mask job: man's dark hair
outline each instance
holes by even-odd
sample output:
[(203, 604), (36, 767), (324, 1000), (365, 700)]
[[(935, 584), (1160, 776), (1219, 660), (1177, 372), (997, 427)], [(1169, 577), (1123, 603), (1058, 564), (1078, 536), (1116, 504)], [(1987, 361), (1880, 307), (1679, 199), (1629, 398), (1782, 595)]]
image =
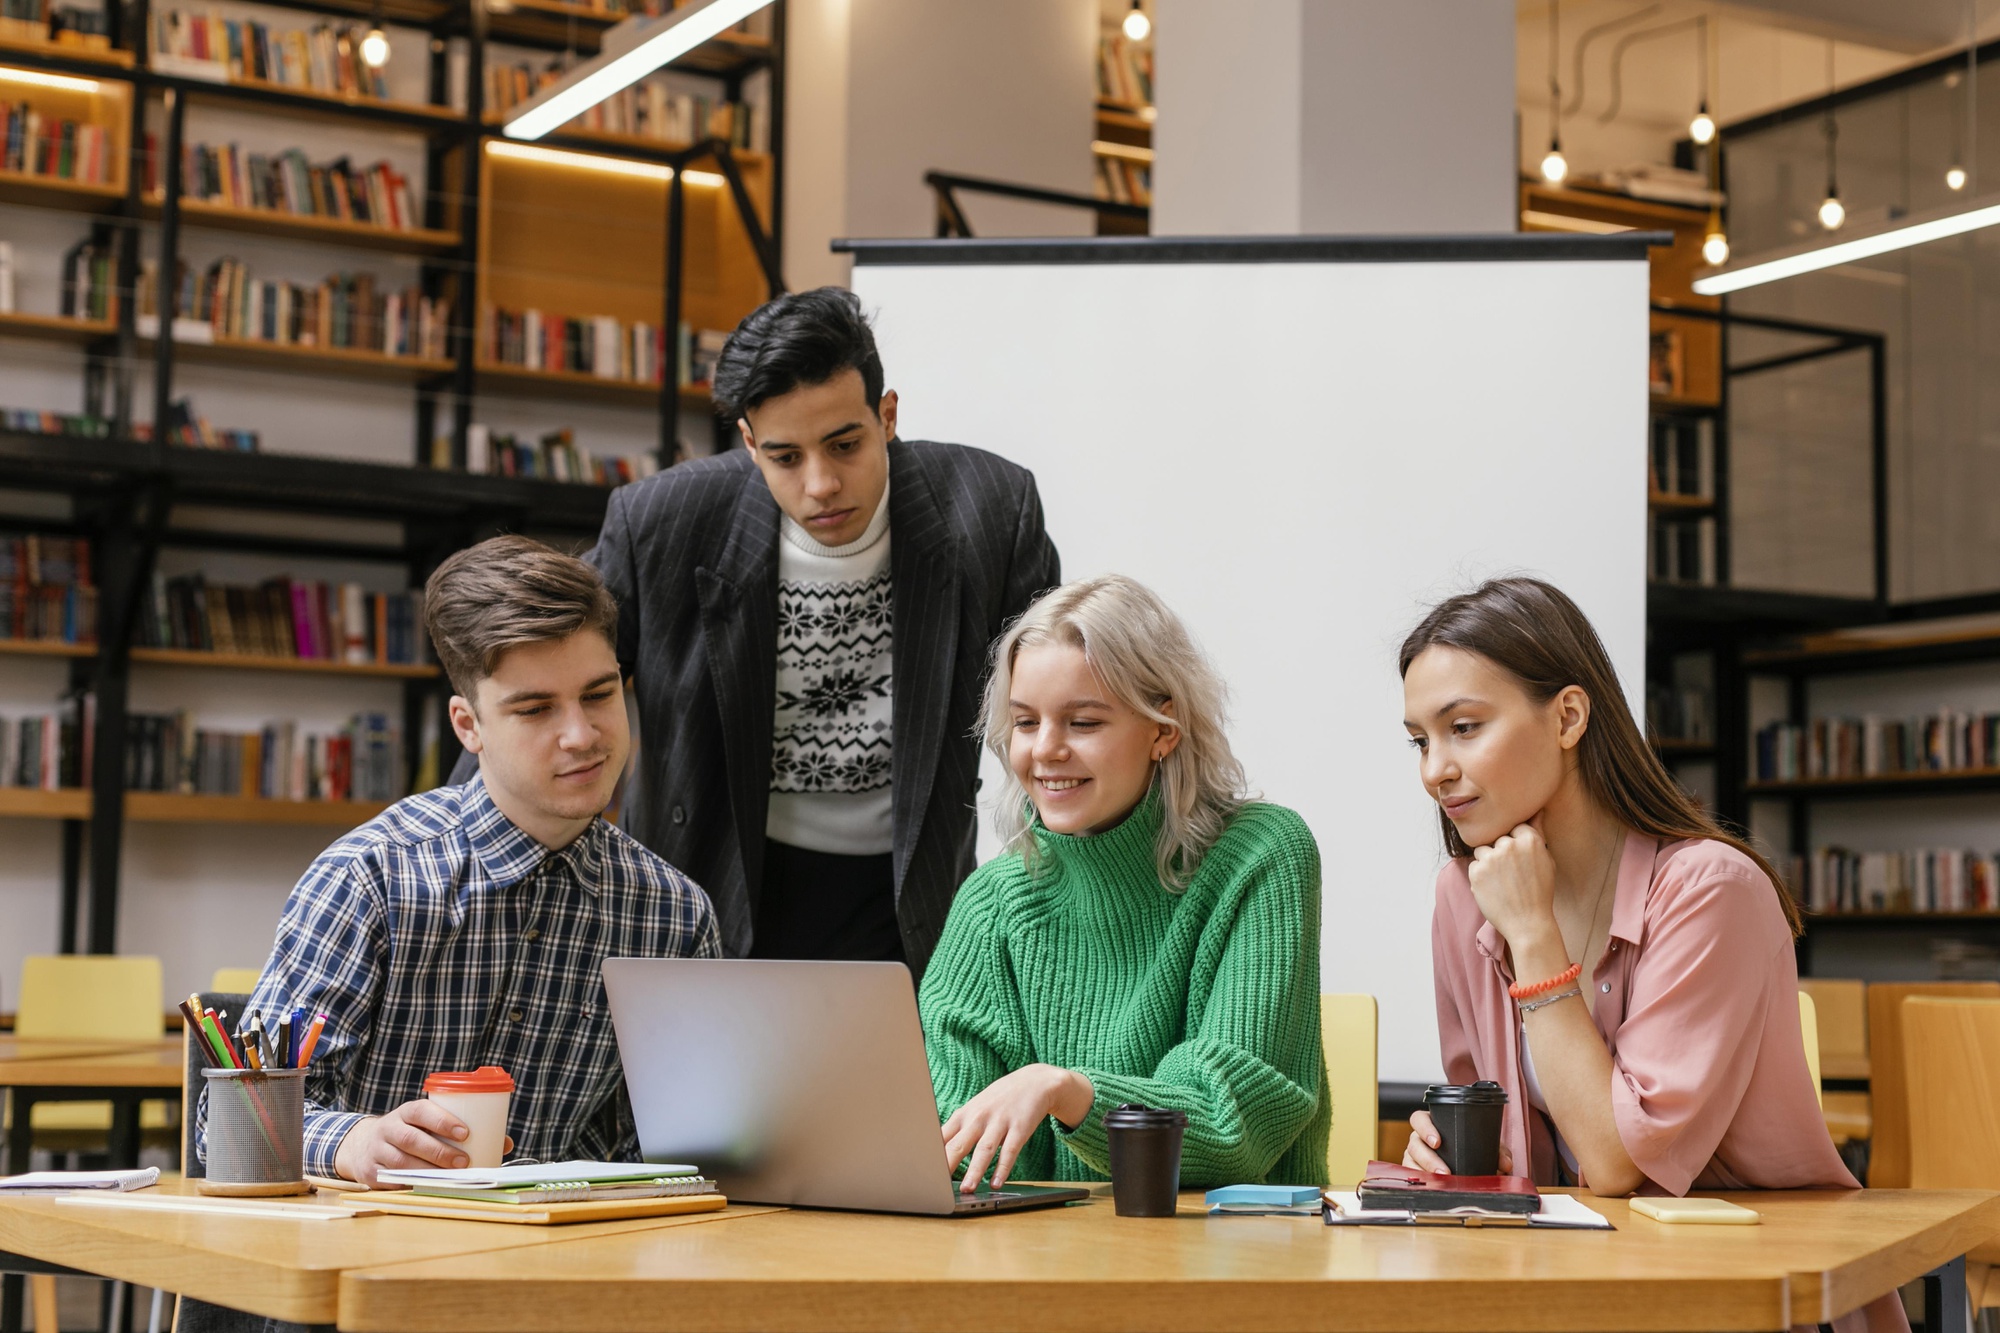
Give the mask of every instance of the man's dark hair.
[(884, 385), (884, 374), (870, 325), (854, 292), (832, 286), (776, 297), (748, 315), (728, 338), (712, 375), (715, 410), (723, 420), (733, 422), (763, 403), (804, 386), (820, 385), (849, 369), (860, 372), (867, 406), (878, 413)]

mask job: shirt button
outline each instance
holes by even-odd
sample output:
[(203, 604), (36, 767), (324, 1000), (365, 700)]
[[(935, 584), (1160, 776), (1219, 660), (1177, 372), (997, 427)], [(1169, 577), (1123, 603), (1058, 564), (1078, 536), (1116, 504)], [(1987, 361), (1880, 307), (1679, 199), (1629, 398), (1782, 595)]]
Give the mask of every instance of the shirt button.
[(672, 822), (676, 825), (684, 824), (686, 819), (684, 808), (680, 805), (675, 805), (672, 809), (671, 816)]
[(510, 1010), (508, 1017), (511, 1022), (519, 1023), (523, 1018), (523, 1011), (519, 1009)]
[(1609, 994), (1611, 988), (1609, 981), (1601, 984), (1601, 993)]
[(541, 933), (538, 928), (530, 928), (524, 935), (524, 940), (531, 943), (539, 939)]

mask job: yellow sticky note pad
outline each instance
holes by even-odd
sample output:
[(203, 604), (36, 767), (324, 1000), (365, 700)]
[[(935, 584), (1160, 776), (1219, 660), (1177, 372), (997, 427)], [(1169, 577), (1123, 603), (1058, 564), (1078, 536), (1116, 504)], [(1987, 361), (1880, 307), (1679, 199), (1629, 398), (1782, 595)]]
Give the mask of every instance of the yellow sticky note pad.
[(1641, 1197), (1630, 1200), (1631, 1211), (1667, 1224), (1728, 1225), (1757, 1225), (1761, 1221), (1759, 1212), (1729, 1202), (1715, 1199)]

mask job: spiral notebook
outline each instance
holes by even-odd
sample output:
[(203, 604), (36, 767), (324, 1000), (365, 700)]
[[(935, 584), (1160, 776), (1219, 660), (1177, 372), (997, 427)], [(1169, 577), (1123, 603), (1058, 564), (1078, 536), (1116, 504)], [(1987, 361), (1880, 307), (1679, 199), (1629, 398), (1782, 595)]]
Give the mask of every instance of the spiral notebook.
[(572, 1160), (552, 1163), (524, 1163), (492, 1168), (386, 1170), (378, 1174), (377, 1187), (400, 1187), (433, 1196), (533, 1204), (700, 1194), (714, 1191), (714, 1183), (702, 1178), (696, 1166), (680, 1164), (623, 1163)]

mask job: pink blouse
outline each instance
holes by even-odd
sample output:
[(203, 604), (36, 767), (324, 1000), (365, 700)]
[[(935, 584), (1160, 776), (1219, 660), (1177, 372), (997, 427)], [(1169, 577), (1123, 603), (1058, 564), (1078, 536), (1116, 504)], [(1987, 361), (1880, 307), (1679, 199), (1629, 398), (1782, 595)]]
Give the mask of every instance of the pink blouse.
[[(1608, 944), (1588, 984), (1595, 1024), (1612, 1058), (1611, 1098), (1623, 1147), (1648, 1180), (1639, 1193), (1683, 1196), (1691, 1190), (1857, 1188), (1825, 1129), (1802, 1044), (1793, 938), (1772, 884), (1750, 859), (1728, 844), (1706, 839), (1670, 841), (1629, 834), (1618, 870)], [(1475, 904), (1464, 861), (1452, 861), (1438, 875), (1432, 937), (1440, 1038), (1446, 1075), (1453, 1084), (1492, 1079), (1508, 1092), (1502, 1139), (1537, 1183), (1554, 1183), (1556, 1152), (1547, 1119), (1528, 1105), (1518, 1015), (1506, 989), (1514, 981), (1504, 941)], [(1841, 1329), (1908, 1330), (1900, 1303), (1893, 1293), (1840, 1321)]]

